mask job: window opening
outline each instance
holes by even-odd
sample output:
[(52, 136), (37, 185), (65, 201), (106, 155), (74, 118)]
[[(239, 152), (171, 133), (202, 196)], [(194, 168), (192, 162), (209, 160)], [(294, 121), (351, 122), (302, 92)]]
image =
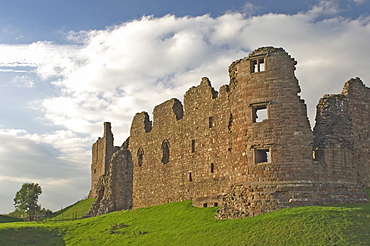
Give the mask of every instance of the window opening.
[(252, 107), (252, 121), (253, 123), (257, 122), (261, 122), (269, 118), (269, 106), (270, 102), (259, 102), (261, 103), (256, 103), (250, 104), (250, 107)]
[(214, 126), (213, 123), (213, 117), (209, 117), (209, 128), (212, 128)]
[(214, 203), (214, 207), (218, 207), (218, 203)]
[(94, 174), (96, 174), (96, 169), (94, 169)]
[(267, 162), (271, 162), (271, 156), (270, 149), (255, 149), (255, 164), (260, 163)]
[(137, 154), (138, 162), (138, 166), (142, 166), (143, 160), (143, 158), (144, 152), (142, 148), (139, 148)]
[(195, 151), (195, 140), (191, 140), (191, 152), (194, 153)]
[(162, 162), (163, 164), (167, 164), (169, 161), (170, 152), (169, 149), (169, 144), (168, 140), (164, 140), (162, 143)]
[(192, 182), (193, 181), (192, 172), (189, 172), (189, 177), (188, 175), (189, 181), (190, 182)]
[(255, 59), (251, 60), (251, 67), (252, 73), (260, 72), (265, 71), (265, 67), (264, 58), (259, 58), (261, 59)]
[(209, 205), (207, 203), (203, 203), (203, 207), (207, 207)]
[(211, 163), (210, 166), (210, 172), (213, 173), (214, 173), (214, 163)]

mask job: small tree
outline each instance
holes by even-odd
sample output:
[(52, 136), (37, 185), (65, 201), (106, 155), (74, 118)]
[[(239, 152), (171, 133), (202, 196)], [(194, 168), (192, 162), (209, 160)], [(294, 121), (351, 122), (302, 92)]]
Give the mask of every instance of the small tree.
[(39, 184), (35, 183), (24, 183), (21, 188), (16, 194), (14, 200), (15, 211), (19, 213), (23, 218), (28, 216), (28, 220), (33, 221), (31, 220), (36, 220), (37, 216), (37, 213), (41, 210), (41, 206), (38, 203), (38, 198), (39, 196), (42, 192), (41, 186)]

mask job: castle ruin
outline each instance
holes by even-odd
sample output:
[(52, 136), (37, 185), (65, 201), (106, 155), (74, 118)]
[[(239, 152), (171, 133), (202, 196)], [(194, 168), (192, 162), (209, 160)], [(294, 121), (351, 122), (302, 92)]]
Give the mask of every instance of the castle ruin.
[(129, 138), (119, 147), (115, 147), (110, 123), (104, 123), (104, 136), (93, 143), (91, 172), (92, 182), (89, 196), (96, 199), (88, 215), (94, 216), (118, 210), (145, 207), (179, 201), (192, 200), (195, 207), (219, 206), (216, 218), (223, 219), (251, 216), (288, 207), (350, 202), (363, 202), (368, 200), (362, 188), (370, 186), (370, 124), (370, 91), (358, 77), (345, 83), (342, 93), (337, 95), (326, 95), (318, 102), (315, 128), (311, 130), (304, 101), (299, 97), (300, 87), (294, 73), (296, 62), (283, 48), (263, 47), (252, 52), (246, 58), (233, 62), (229, 68), (230, 83), (221, 87), (217, 93), (207, 78), (202, 78), (200, 85), (191, 88), (184, 94), (184, 105), (177, 99), (171, 99), (154, 107), (152, 123), (147, 112), (137, 113), (133, 118)]

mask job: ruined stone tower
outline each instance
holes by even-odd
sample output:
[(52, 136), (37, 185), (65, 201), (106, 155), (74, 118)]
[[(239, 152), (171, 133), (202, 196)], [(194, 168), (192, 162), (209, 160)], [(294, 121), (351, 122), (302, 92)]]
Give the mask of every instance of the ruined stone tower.
[(99, 178), (107, 173), (109, 169), (109, 165), (113, 152), (114, 145), (113, 144), (114, 139), (113, 138), (113, 134), (111, 131), (111, 124), (105, 121), (104, 126), (104, 133), (103, 137), (98, 139), (92, 146), (92, 153), (91, 176), (91, 188), (90, 192), (89, 197), (95, 197), (96, 195), (97, 184), (99, 180)]
[[(130, 138), (120, 147), (113, 148), (113, 138), (109, 123), (105, 123), (104, 137), (93, 144), (92, 188), (89, 196), (97, 198), (89, 214), (96, 215), (120, 209), (144, 207), (177, 201), (192, 200), (194, 205), (199, 207), (220, 206), (217, 217), (220, 219), (252, 216), (286, 207), (343, 202), (359, 202), (367, 200), (362, 190), (365, 185), (369, 185), (369, 152), (365, 151), (369, 143), (361, 143), (352, 135), (360, 134), (364, 139), (370, 130), (360, 122), (369, 118), (369, 90), (360, 82), (349, 83), (343, 93), (346, 101), (339, 114), (337, 106), (342, 102), (328, 103), (323, 98), (318, 107), (317, 125), (313, 134), (308, 121), (305, 102), (299, 96), (300, 88), (294, 73), (296, 62), (282, 48), (264, 47), (254, 51), (246, 58), (233, 62), (229, 68), (230, 83), (221, 87), (219, 92), (215, 91), (207, 78), (202, 78), (200, 85), (189, 89), (184, 96), (184, 107), (178, 99), (171, 99), (155, 107), (152, 122), (146, 112), (136, 114), (131, 125)], [(342, 133), (343, 136), (333, 135), (329, 128)], [(335, 120), (339, 118), (349, 120), (342, 124)], [(366, 101), (361, 101), (359, 97), (366, 97)]]

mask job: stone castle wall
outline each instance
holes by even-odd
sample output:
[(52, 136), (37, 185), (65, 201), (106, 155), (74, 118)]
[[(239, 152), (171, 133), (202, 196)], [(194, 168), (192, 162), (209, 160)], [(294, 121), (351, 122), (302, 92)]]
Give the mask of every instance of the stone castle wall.
[(335, 95), (325, 95), (319, 102), (317, 106), (316, 124), (314, 130), (315, 135), (314, 140), (314, 147), (315, 159), (326, 166), (326, 171), (325, 176), (320, 177), (321, 180), (340, 180), (343, 182), (354, 182), (364, 187), (370, 187), (369, 173), (370, 159), (370, 125), (366, 123), (370, 120), (369, 108), (370, 106), (370, 89), (366, 87), (359, 78), (349, 80), (345, 84), (342, 93)]
[(89, 196), (97, 198), (89, 214), (96, 215), (120, 209), (144, 207), (177, 201), (190, 200), (197, 206), (220, 206), (217, 217), (221, 219), (251, 216), (285, 207), (322, 204), (336, 202), (360, 202), (367, 199), (361, 188), (369, 184), (368, 142), (359, 142), (357, 136), (365, 138), (370, 130), (362, 124), (368, 120), (369, 90), (360, 82), (347, 82), (342, 95), (323, 97), (318, 106), (317, 123), (313, 133), (308, 122), (305, 102), (299, 96), (300, 88), (294, 73), (296, 62), (281, 48), (266, 47), (255, 50), (247, 57), (232, 63), (229, 68), (230, 84), (222, 86), (217, 93), (207, 78), (202, 78), (200, 85), (189, 89), (184, 96), (184, 106), (178, 99), (171, 99), (155, 107), (152, 122), (146, 112), (137, 113), (132, 122), (129, 140), (119, 148), (113, 148), (113, 136), (110, 131), (110, 124), (106, 122), (104, 137), (93, 144), (92, 188)]

